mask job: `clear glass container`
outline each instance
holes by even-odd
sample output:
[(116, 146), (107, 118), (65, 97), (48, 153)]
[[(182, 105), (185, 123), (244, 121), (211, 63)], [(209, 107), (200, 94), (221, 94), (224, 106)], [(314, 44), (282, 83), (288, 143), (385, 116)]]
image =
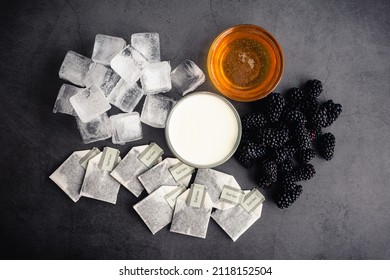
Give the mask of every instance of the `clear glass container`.
[(177, 102), (171, 111), (168, 117), (165, 130), (165, 134), (166, 140), (171, 151), (179, 160), (188, 165), (198, 168), (211, 168), (220, 165), (228, 160), (235, 152), (240, 142), (242, 130), (240, 117), (233, 105), (225, 98), (214, 93), (208, 92), (197, 92), (188, 94)]
[(232, 27), (224, 31), (216, 37), (209, 50), (207, 64), (209, 77), (213, 84), (223, 95), (234, 100), (246, 102), (258, 100), (265, 97), (275, 89), (281, 79), (283, 73), (284, 65), (283, 55), (281, 47), (275, 38), (268, 32), (264, 29), (255, 25), (247, 25), (245, 24)]

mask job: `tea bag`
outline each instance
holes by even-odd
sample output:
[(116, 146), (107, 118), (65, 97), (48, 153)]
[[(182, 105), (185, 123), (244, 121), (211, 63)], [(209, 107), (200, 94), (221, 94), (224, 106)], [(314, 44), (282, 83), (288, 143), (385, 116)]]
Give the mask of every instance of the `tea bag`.
[(208, 190), (209, 195), (213, 203), (213, 207), (222, 210), (228, 209), (234, 207), (234, 205), (220, 200), (221, 191), (225, 185), (229, 186), (233, 188), (241, 189), (239, 185), (233, 176), (222, 172), (211, 169), (199, 169), (196, 175), (194, 183), (200, 184), (206, 186)]
[(139, 215), (153, 234), (157, 233), (160, 230), (170, 223), (172, 219), (174, 204), (170, 206), (169, 199), (175, 202), (177, 197), (187, 189), (185, 187), (169, 186), (162, 186), (133, 206), (135, 210)]
[(117, 197), (120, 187), (120, 183), (110, 176), (111, 170), (119, 163), (120, 159), (118, 150), (106, 147), (105, 147), (103, 152), (100, 153), (91, 159), (88, 164), (81, 190), (81, 196), (87, 197), (111, 203), (116, 204)]
[(85, 168), (80, 165), (80, 160), (89, 153), (89, 150), (85, 150), (81, 151), (76, 151), (71, 154), (61, 165), (55, 172), (48, 177), (56, 184), (75, 202), (77, 202), (81, 196), (80, 191), (85, 173)]
[[(204, 193), (194, 193), (192, 189), (196, 183), (190, 189), (186, 191), (177, 198), (171, 225), (170, 231), (183, 234), (197, 237), (202, 238), (206, 237), (210, 216), (213, 204), (208, 193), (207, 189), (204, 189)], [(191, 205), (190, 200), (195, 203), (195, 207)], [(197, 204), (198, 201), (201, 204)], [(195, 199), (188, 199), (193, 198)]]
[[(143, 145), (141, 146), (133, 147), (128, 153), (110, 174), (114, 178), (137, 197), (141, 194), (144, 189), (141, 183), (138, 179), (138, 176), (147, 171), (150, 168), (138, 159), (139, 155), (149, 146), (147, 145)], [(162, 157), (158, 155), (157, 163), (160, 163), (162, 161)]]
[(180, 162), (177, 158), (167, 158), (155, 166), (138, 177), (138, 178), (145, 189), (148, 193), (151, 193), (158, 188), (163, 185), (180, 186), (188, 186), (191, 178), (191, 174), (177, 181), (175, 179), (171, 174), (170, 169)]
[[(237, 205), (232, 208), (224, 210), (217, 210), (212, 213), (211, 216), (217, 223), (229, 236), (234, 242), (247, 230), (261, 217), (263, 202), (255, 208), (254, 208), (252, 212), (247, 212), (241, 205)], [(250, 191), (244, 191), (246, 195), (250, 193)]]

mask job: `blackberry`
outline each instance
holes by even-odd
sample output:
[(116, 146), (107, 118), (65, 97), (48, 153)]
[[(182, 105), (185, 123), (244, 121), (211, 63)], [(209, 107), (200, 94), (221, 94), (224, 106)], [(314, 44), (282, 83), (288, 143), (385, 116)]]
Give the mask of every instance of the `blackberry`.
[(249, 158), (253, 158), (254, 159), (264, 156), (266, 151), (265, 148), (257, 144), (252, 142), (248, 142), (241, 147), (239, 152), (248, 155)]
[(342, 106), (339, 104), (334, 104), (332, 100), (328, 100), (328, 101), (321, 105), (320, 107), (313, 116), (312, 118), (312, 122), (314, 126), (319, 127), (327, 127), (331, 125), (338, 117), (342, 111)]
[(269, 189), (272, 185), (274, 183), (277, 181), (277, 166), (275, 162), (273, 161), (268, 160), (264, 160), (262, 163), (262, 169), (261, 176), (259, 177), (257, 182), (259, 187), (266, 189)]
[(257, 182), (259, 187), (264, 189), (268, 189), (272, 187), (273, 184), (268, 177), (264, 176), (260, 176), (262, 177), (259, 177)]
[(243, 144), (245, 143), (252, 142), (253, 138), (253, 131), (249, 129), (243, 129), (242, 131), (241, 142), (239, 143)]
[(303, 110), (305, 114), (306, 118), (308, 118), (310, 121), (312, 117), (315, 113), (316, 113), (319, 108), (319, 101), (315, 98), (309, 98), (305, 100), (303, 106)]
[(285, 101), (281, 94), (279, 93), (271, 93), (266, 99), (266, 115), (271, 122), (277, 122), (282, 113), (283, 109), (285, 105)]
[(278, 165), (278, 173), (284, 173), (292, 171), (294, 167), (294, 164), (292, 160), (290, 159), (288, 159)]
[(262, 162), (262, 167), (264, 171), (264, 174), (269, 181), (273, 183), (275, 183), (277, 180), (277, 164), (273, 161), (266, 160)]
[(239, 163), (244, 167), (248, 169), (252, 167), (254, 165), (255, 161), (252, 157), (251, 159), (247, 154), (240, 153), (236, 153), (235, 156)]
[(285, 147), (276, 148), (276, 149), (272, 151), (272, 157), (274, 161), (278, 164), (279, 164), (285, 161), (293, 156), (294, 152), (294, 150), (288, 146), (283, 146)]
[(265, 127), (267, 123), (267, 120), (263, 113), (257, 112), (254, 112), (246, 114), (242, 120), (242, 125), (244, 130), (249, 130), (258, 128), (263, 127)]
[(311, 164), (305, 164), (293, 170), (291, 173), (295, 181), (302, 181), (311, 179), (315, 174), (316, 173), (313, 165)]
[(274, 123), (273, 128), (281, 130), (289, 130), (289, 126), (285, 121), (281, 121), (282, 116), (277, 123)]
[(238, 161), (246, 168), (250, 168), (254, 164), (254, 160), (265, 155), (266, 151), (267, 150), (263, 147), (255, 143), (251, 142), (246, 142), (242, 144), (241, 144), (239, 148), (237, 150), (235, 154)]
[(323, 89), (322, 82), (318, 80), (314, 79), (312, 80), (310, 80), (306, 83), (304, 88), (305, 88), (306, 95), (311, 98), (316, 97), (318, 97), (323, 91)]
[(296, 158), (299, 163), (307, 163), (312, 159), (315, 157), (315, 151), (313, 149), (309, 148), (308, 149), (300, 150), (295, 154)]
[(289, 149), (290, 149), (291, 153), (291, 157), (293, 157), (297, 150), (296, 146), (292, 140), (290, 140), (286, 142), (284, 146)]
[(306, 117), (304, 115), (301, 111), (297, 110), (289, 110), (286, 115), (286, 119), (287, 123), (292, 124), (305, 124), (307, 121)]
[(327, 116), (327, 122), (326, 126), (330, 126), (338, 117), (341, 113), (342, 112), (342, 108), (341, 104), (336, 104), (332, 101), (334, 100), (327, 100), (321, 107), (324, 109), (322, 110), (326, 110)]
[(264, 146), (273, 148), (277, 147), (281, 147), (288, 139), (288, 131), (283, 129), (279, 129), (267, 128), (263, 130), (262, 130), (257, 134), (256, 138), (256, 142), (261, 145)]
[(282, 173), (279, 177), (280, 177), (280, 182), (282, 187), (285, 188), (292, 187), (295, 183), (296, 181), (294, 177), (291, 172), (284, 172), (286, 173)]
[(298, 149), (306, 149), (310, 147), (310, 136), (308, 131), (304, 125), (299, 125), (295, 127), (292, 132), (293, 138), (295, 142)]
[(318, 142), (318, 149), (321, 156), (328, 161), (332, 159), (334, 154), (335, 142), (335, 136), (331, 133), (326, 133), (319, 137)]
[(294, 108), (298, 108), (302, 106), (302, 102), (304, 99), (304, 94), (302, 90), (298, 88), (290, 88), (286, 93), (286, 97), (289, 104), (291, 106)]
[(280, 192), (278, 194), (276, 199), (276, 203), (277, 207), (282, 209), (290, 207), (302, 193), (302, 186), (293, 184), (295, 185), (292, 186), (287, 188), (282, 188)]
[(322, 108), (318, 108), (316, 112), (315, 112), (311, 118), (310, 122), (310, 126), (315, 127), (313, 128), (318, 128), (325, 127), (327, 122), (327, 116), (326, 111), (321, 109)]
[(322, 136), (322, 129), (319, 127), (314, 127), (314, 128), (309, 126), (308, 129), (310, 140), (313, 141), (317, 139), (321, 134)]

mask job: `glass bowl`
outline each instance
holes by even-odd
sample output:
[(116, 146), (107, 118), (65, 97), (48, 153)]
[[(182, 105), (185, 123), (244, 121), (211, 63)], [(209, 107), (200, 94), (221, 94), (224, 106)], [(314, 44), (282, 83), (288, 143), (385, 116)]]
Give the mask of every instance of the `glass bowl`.
[(268, 32), (264, 29), (258, 26), (245, 24), (234, 26), (224, 31), (216, 37), (209, 50), (207, 62), (208, 74), (214, 86), (224, 95), (229, 98), (237, 101), (248, 102), (258, 100), (265, 97), (276, 88), (281, 79), (283, 73), (284, 65), (283, 55), (281, 47), (275, 38)]
[(179, 100), (172, 109), (168, 116), (165, 129), (165, 136), (168, 146), (171, 151), (179, 160), (188, 165), (198, 168), (211, 168), (222, 164), (228, 160), (235, 152), (240, 142), (242, 130), (240, 117), (233, 105), (225, 98), (218, 94), (203, 91), (188, 94)]

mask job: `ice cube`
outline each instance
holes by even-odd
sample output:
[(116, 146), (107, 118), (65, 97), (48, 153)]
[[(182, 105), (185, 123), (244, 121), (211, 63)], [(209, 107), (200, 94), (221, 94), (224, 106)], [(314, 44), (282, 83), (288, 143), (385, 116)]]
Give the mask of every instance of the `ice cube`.
[(175, 100), (165, 96), (158, 94), (153, 95), (147, 95), (144, 103), (141, 115), (141, 122), (153, 127), (160, 128), (164, 128), (166, 123), (167, 118), (170, 111), (175, 103)]
[(135, 141), (141, 139), (143, 136), (139, 113), (137, 112), (133, 112), (129, 113), (124, 113), (111, 116), (110, 117), (112, 129), (112, 142), (115, 144), (124, 144), (127, 142)]
[(187, 93), (193, 91), (205, 81), (205, 76), (201, 69), (192, 61), (187, 59), (174, 69), (171, 74), (172, 84), (174, 87), (185, 95)]
[(157, 33), (135, 33), (137, 34), (132, 34), (131, 39), (131, 46), (133, 47), (144, 55), (149, 62), (158, 62), (161, 60), (160, 57), (160, 47), (159, 34)]
[(126, 45), (126, 43), (124, 39), (117, 37), (109, 36), (107, 35), (97, 34), (95, 38), (94, 49), (93, 47), (92, 61), (100, 63), (109, 66), (111, 61), (113, 57), (121, 51)]
[(128, 45), (114, 57), (111, 61), (111, 65), (112, 69), (116, 72), (127, 82), (132, 85), (140, 78), (144, 70), (144, 68), (148, 63), (145, 57), (139, 52), (129, 45)]
[(80, 195), (80, 191), (85, 173), (85, 169), (81, 166), (79, 162), (84, 156), (88, 154), (89, 150), (84, 150), (82, 151), (76, 151), (71, 154), (61, 165), (49, 178), (54, 182), (75, 202), (79, 201)]
[(93, 86), (93, 85), (101, 89), (106, 97), (110, 94), (112, 90), (116, 85), (120, 79), (120, 76), (111, 69), (101, 64), (97, 63), (92, 63), (87, 74), (84, 82), (87, 87)]
[(141, 77), (141, 81), (142, 87), (146, 94), (153, 94), (166, 92), (172, 89), (170, 73), (171, 69), (170, 62), (165, 61), (161, 62), (151, 63), (146, 66), (143, 73)]
[[(142, 174), (149, 169), (147, 166), (138, 159), (139, 155), (149, 146), (147, 145), (143, 145), (141, 146), (133, 147), (129, 152), (111, 173), (112, 178), (113, 177), (137, 197), (141, 194), (144, 188), (140, 182), (137, 177)], [(162, 161), (162, 158), (160, 157), (157, 162), (158, 163)]]
[(81, 196), (92, 198), (98, 200), (116, 204), (116, 202), (120, 186), (120, 183), (115, 180), (114, 178), (109, 175), (109, 171), (99, 168), (99, 163), (103, 153), (101, 152), (89, 161), (85, 175), (81, 190)]
[(110, 120), (106, 113), (105, 113), (87, 123), (82, 122), (77, 116), (76, 118), (77, 124), (82, 140), (86, 144), (107, 139), (111, 137), (111, 127)]
[(84, 80), (89, 70), (89, 67), (92, 62), (91, 59), (84, 56), (73, 51), (68, 51), (64, 59), (59, 71), (59, 77), (72, 83), (81, 86), (85, 86)]
[(102, 90), (106, 97), (109, 96), (112, 91), (120, 80), (121, 78), (116, 72), (111, 69), (109, 70), (111, 71), (107, 71), (104, 77), (103, 82), (100, 87), (101, 91)]
[(54, 113), (61, 113), (70, 115), (77, 116), (77, 115), (72, 106), (69, 99), (74, 95), (78, 93), (84, 89), (80, 88), (79, 88), (75, 86), (67, 84), (63, 84), (60, 89), (58, 94), (57, 97), (53, 110)]
[(82, 122), (89, 122), (96, 118), (111, 108), (111, 106), (105, 97), (103, 92), (98, 88), (94, 86), (90, 86), (92, 87), (87, 88), (75, 95), (70, 98), (70, 102), (75, 110), (78, 116)]
[(124, 80), (120, 79), (116, 86), (112, 89), (110, 94), (108, 95), (107, 100), (113, 105), (125, 112), (132, 112), (142, 98), (144, 94), (143, 90), (136, 84), (130, 85)]

